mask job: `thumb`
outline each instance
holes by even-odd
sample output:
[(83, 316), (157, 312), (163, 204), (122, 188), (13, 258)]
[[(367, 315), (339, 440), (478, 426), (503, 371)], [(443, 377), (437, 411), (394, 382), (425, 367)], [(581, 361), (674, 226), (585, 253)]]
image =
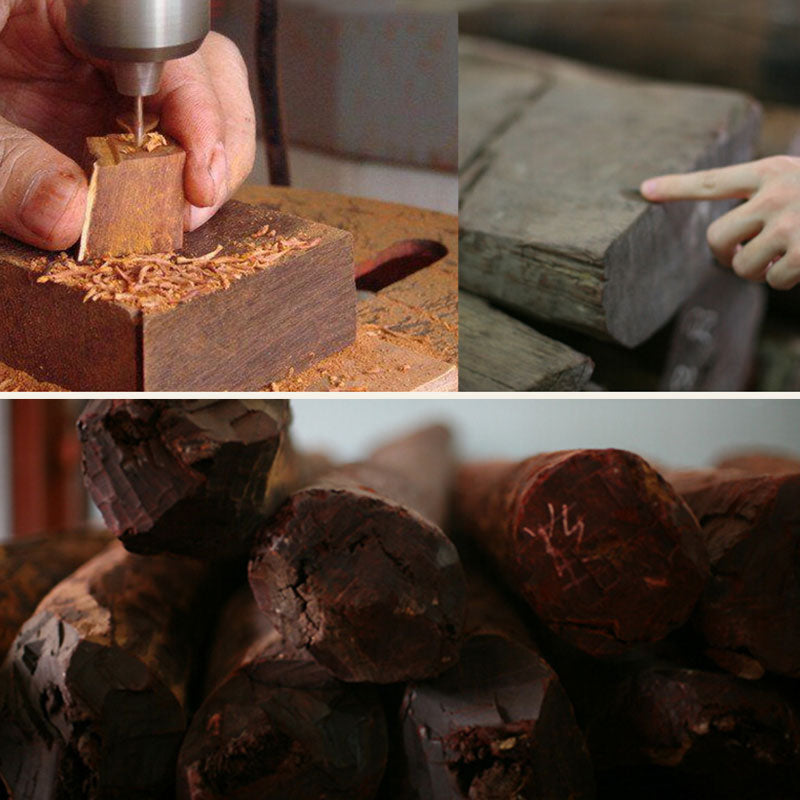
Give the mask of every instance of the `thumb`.
[(87, 181), (84, 173), (76, 163), (38, 137), (0, 117), (0, 231), (34, 246), (50, 250), (64, 249), (75, 243), (81, 234), (87, 194)]

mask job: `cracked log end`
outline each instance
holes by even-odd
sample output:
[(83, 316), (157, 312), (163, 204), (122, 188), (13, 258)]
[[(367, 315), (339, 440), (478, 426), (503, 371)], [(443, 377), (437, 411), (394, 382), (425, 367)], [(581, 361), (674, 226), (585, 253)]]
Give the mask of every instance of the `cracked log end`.
[(518, 464), (478, 464), (464, 467), (459, 474), (456, 506), (461, 526), (493, 558), (506, 579), (553, 631), (591, 655), (615, 655), (641, 644), (658, 641), (687, 620), (708, 577), (708, 559), (696, 520), (682, 499), (642, 458), (621, 450), (584, 450), (544, 454)]
[(316, 485), (294, 494), (260, 533), (249, 568), (250, 582), (259, 605), (290, 645), (308, 649), (317, 660), (342, 680), (388, 683), (437, 675), (455, 662), (463, 624), (465, 600), (464, 577), (455, 547), (440, 529), (405, 506), (376, 494), (374, 490), (340, 470)]
[(247, 585), (230, 600), (218, 624), (209, 665), (208, 683), (212, 688), (193, 719), (178, 758), (178, 795), (181, 800), (266, 799), (315, 800), (323, 796), (332, 800), (367, 800), (375, 794), (386, 764), (387, 736), (383, 710), (374, 691), (367, 687), (351, 687), (336, 680), (306, 654), (288, 648), (258, 608)]
[(669, 474), (669, 478), (698, 518), (711, 556), (711, 577), (692, 620), (708, 646), (707, 653), (718, 665), (740, 677), (754, 679), (760, 678), (765, 670), (796, 678), (800, 676), (800, 474), (749, 475), (736, 470), (697, 470)]
[(481, 635), (470, 638), (463, 649), (459, 664), (435, 680), (407, 687), (401, 714), (410, 781), (419, 797), (445, 797), (490, 800), (501, 797), (559, 797), (584, 798), (593, 797), (592, 767), (567, 696), (551, 668), (531, 650), (502, 636)]
[(204, 558), (232, 557), (246, 552), (254, 527), (285, 498), (293, 461), (287, 433), (290, 417), (287, 401), (230, 400), (106, 400), (89, 402), (78, 424), (83, 451), (84, 482), (108, 525), (130, 551), (145, 554), (167, 552)]

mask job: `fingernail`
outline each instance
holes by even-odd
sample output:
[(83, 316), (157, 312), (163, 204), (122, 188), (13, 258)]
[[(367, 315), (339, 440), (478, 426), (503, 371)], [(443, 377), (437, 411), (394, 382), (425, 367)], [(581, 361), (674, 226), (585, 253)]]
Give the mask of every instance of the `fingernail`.
[(214, 204), (218, 203), (227, 196), (228, 188), (228, 175), (227, 160), (224, 145), (220, 142), (215, 147), (209, 164), (208, 171), (214, 185)]
[(19, 208), (19, 220), (33, 235), (49, 240), (82, 185), (80, 179), (71, 172), (40, 172), (35, 175), (28, 187)]
[(658, 179), (648, 179), (641, 184), (640, 190), (642, 194), (646, 197), (654, 196), (656, 194), (658, 185)]
[(190, 205), (185, 213), (184, 222), (185, 230), (190, 232), (195, 230), (212, 218), (218, 209), (216, 205), (212, 207), (201, 208)]

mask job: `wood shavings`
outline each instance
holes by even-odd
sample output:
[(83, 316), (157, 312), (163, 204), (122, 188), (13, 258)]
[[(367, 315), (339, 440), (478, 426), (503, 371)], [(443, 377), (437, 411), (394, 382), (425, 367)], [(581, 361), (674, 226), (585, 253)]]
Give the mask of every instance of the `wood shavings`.
[(61, 253), (54, 259), (37, 266), (38, 283), (55, 283), (85, 290), (84, 302), (116, 302), (145, 311), (163, 311), (200, 296), (227, 289), (236, 281), (265, 269), (288, 253), (310, 249), (319, 243), (319, 239), (307, 241), (297, 237), (278, 237), (276, 233), (274, 238), (244, 252), (222, 256), (222, 245), (201, 256), (191, 257), (167, 253), (99, 259), (82, 263), (76, 261), (65, 253)]
[(140, 149), (150, 153), (160, 148), (168, 146), (168, 142), (164, 135), (154, 132), (150, 132), (145, 135), (141, 148), (137, 148), (134, 135), (132, 134), (119, 134), (117, 139), (119, 143), (117, 147), (119, 154), (130, 155), (136, 153)]

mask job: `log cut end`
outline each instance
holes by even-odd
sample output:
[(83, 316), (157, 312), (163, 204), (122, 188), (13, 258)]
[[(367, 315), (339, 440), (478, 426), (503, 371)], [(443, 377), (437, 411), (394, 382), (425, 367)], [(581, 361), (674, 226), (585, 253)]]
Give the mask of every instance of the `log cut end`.
[(285, 498), (294, 458), (287, 439), (290, 416), (287, 401), (229, 400), (205, 401), (107, 401), (91, 401), (79, 421), (85, 483), (108, 525), (130, 551), (144, 554), (168, 552), (205, 558), (237, 556), (246, 551), (255, 526)]
[(407, 688), (401, 712), (404, 742), (411, 784), (419, 798), (440, 797), (491, 800), (502, 797), (554, 797), (587, 798), (594, 796), (592, 770), (587, 751), (566, 695), (551, 667), (529, 649), (500, 636), (482, 635), (471, 638), (464, 646), (459, 664), (436, 680)]
[(86, 141), (91, 167), (85, 219), (80, 244), (78, 260), (139, 254), (166, 253), (180, 249), (183, 244), (183, 222), (185, 202), (183, 187), (183, 171), (186, 158), (185, 151), (159, 134), (147, 134), (144, 148), (136, 148), (130, 134), (91, 137)]
[(333, 490), (323, 481), (292, 496), (260, 534), (250, 565), (250, 582), (260, 606), (288, 642), (299, 648), (306, 648), (341, 680), (386, 683), (437, 675), (456, 661), (464, 614), (465, 592), (463, 572), (454, 546), (439, 528), (406, 507), (377, 495), (371, 485), (348, 482), (338, 473)]
[(611, 655), (663, 638), (687, 620), (708, 578), (708, 559), (696, 519), (683, 500), (643, 459), (631, 453), (609, 449), (559, 452), (537, 456), (519, 464), (467, 465), (459, 476), (457, 504), (462, 528), (470, 533), (545, 624), (562, 637), (594, 656)]

